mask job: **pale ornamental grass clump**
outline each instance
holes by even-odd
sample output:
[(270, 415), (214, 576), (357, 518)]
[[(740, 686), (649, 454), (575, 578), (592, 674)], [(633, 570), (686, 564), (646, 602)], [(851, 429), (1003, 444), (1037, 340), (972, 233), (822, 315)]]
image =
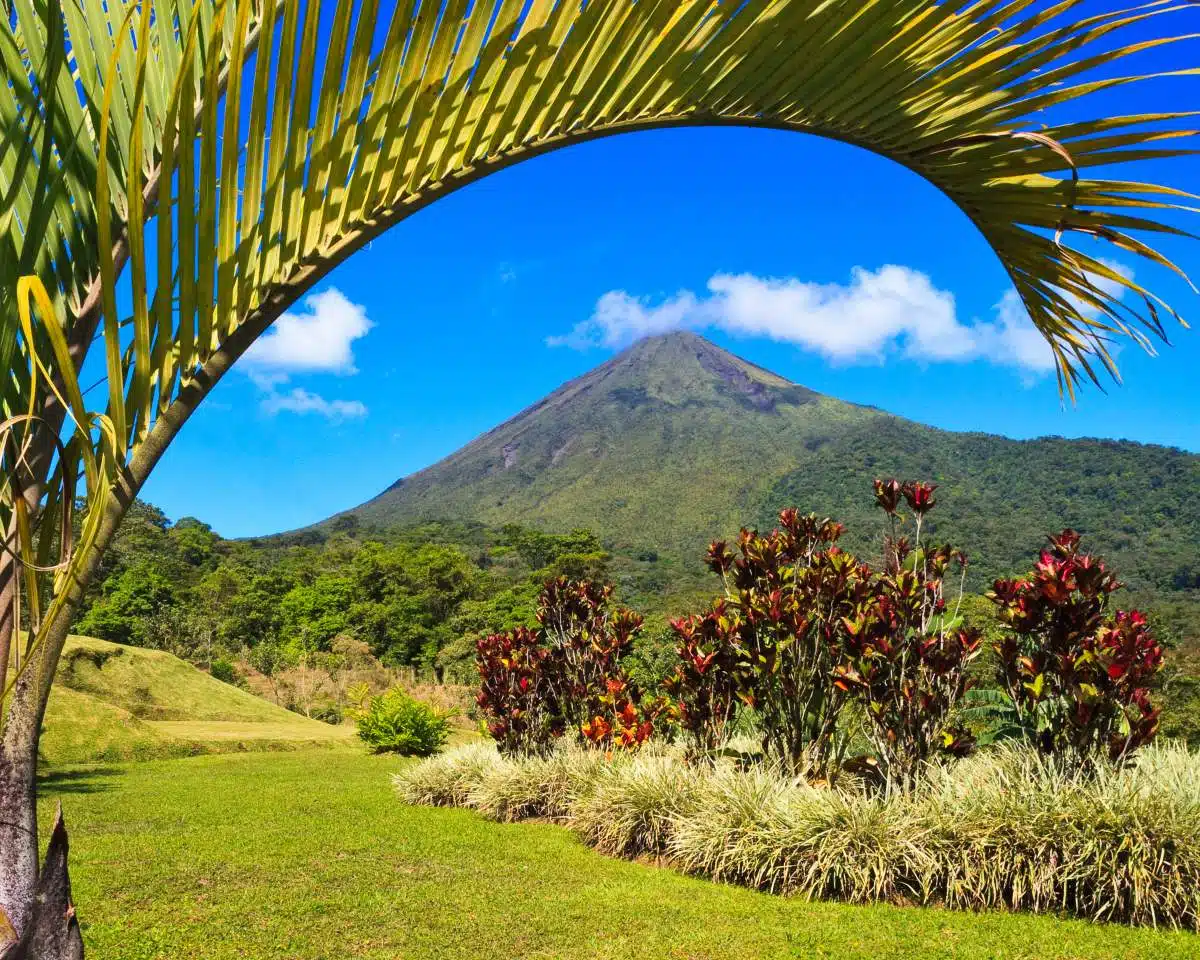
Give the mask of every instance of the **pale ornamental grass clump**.
[(728, 760), (690, 763), (672, 747), (652, 747), (634, 754), (570, 748), (543, 758), (501, 758), (492, 747), (475, 745), (423, 761), (396, 778), (403, 797), (410, 802), (470, 806), (497, 820), (550, 818), (567, 824), (587, 843), (612, 856), (659, 856), (685, 872), (784, 894), (843, 901), (939, 904), (962, 909), (1010, 909), (1068, 914), (1093, 920), (1200, 929), (1200, 759), (1180, 745), (1145, 749), (1134, 766), (1102, 766), (1085, 776), (1025, 747), (997, 746), (965, 760), (930, 767), (921, 785), (910, 791), (877, 792), (855, 785), (815, 785), (764, 764), (739, 765)]
[(467, 806), (471, 792), (484, 778), (489, 771), (505, 762), (492, 744), (479, 742), (450, 749), (406, 768), (400, 773), (393, 776), (393, 783), (404, 802), (416, 805), (439, 806)]
[(916, 881), (930, 866), (922, 848), (923, 826), (914, 821), (903, 797), (878, 797), (812, 785), (765, 766), (743, 770), (726, 766), (712, 770), (701, 788), (699, 802), (673, 822), (669, 851), (675, 863), (688, 871), (775, 892), (858, 902), (907, 899), (919, 895)]
[(1197, 928), (1200, 917), (1200, 768), (1194, 755), (1180, 747), (1167, 746), (1146, 750), (1134, 767), (1102, 767), (1089, 777), (1068, 771), (1053, 760), (1024, 749), (1000, 747), (936, 772), (926, 792), (914, 801), (920, 819), (928, 825), (927, 845), (939, 867), (929, 883), (929, 897), (960, 908), (985, 907), (1064, 912), (1094, 920)]
[(546, 757), (503, 758), (500, 762), (488, 767), (469, 792), (466, 804), (490, 819), (502, 822), (514, 822), (526, 819), (547, 819), (559, 821), (568, 818), (578, 801), (596, 788), (609, 764), (602, 752), (571, 744), (559, 746)]
[(687, 817), (695, 813), (707, 769), (685, 764), (681, 752), (645, 750), (629, 759), (621, 759), (599, 768), (593, 789), (579, 795), (567, 818), (568, 825), (586, 842), (607, 854), (619, 856), (660, 855), (664, 853), (676, 817)]

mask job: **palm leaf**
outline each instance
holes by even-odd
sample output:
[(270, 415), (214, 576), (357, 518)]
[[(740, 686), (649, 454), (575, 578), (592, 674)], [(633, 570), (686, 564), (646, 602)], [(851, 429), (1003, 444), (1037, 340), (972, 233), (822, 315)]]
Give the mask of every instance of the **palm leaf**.
[[(1024, 0), (433, 0), (323, 4), (318, 0), (0, 0), (0, 350), (10, 375), (0, 383), (0, 420), (34, 411), (48, 424), (29, 461), (43, 489), (82, 472), (89, 447), (97, 484), (120, 482), (132, 496), (197, 403), (273, 320), (368, 240), (467, 182), (521, 160), (594, 137), (659, 127), (731, 124), (808, 132), (857, 145), (903, 165), (949, 196), (987, 239), (1054, 354), (1065, 393), (1105, 369), (1115, 375), (1111, 340), (1128, 334), (1148, 346), (1165, 336), (1162, 316), (1181, 317), (1149, 288), (1104, 264), (1101, 249), (1183, 273), (1149, 238), (1185, 233), (1175, 222), (1194, 198), (1159, 184), (1091, 177), (1098, 165), (1191, 155), (1196, 134), (1182, 125), (1195, 114), (1158, 107), (1125, 117), (1088, 111), (1100, 94), (1150, 78), (1116, 71), (1126, 60), (1194, 42), (1186, 0), (1156, 0), (1081, 17), (1081, 0), (1046, 5)], [(65, 400), (93, 349), (105, 357), (107, 395), (79, 430), (68, 421)], [(50, 307), (21, 328), (14, 289), (22, 273), (37, 275)], [(90, 482), (111, 528), (122, 508)], [(132, 316), (118, 316), (118, 284), (128, 275)], [(16, 506), (0, 497), (0, 522), (15, 532)], [(120, 470), (106, 475), (97, 452), (107, 443)], [(38, 491), (36, 506), (63, 502), (58, 487)], [(74, 438), (68, 465), (51, 439)], [(0, 588), (20, 564), (0, 561)], [(30, 537), (50, 529), (30, 516)], [(1200, 73), (1193, 68), (1160, 72), (1176, 78)], [(850, 199), (854, 184), (833, 184)]]

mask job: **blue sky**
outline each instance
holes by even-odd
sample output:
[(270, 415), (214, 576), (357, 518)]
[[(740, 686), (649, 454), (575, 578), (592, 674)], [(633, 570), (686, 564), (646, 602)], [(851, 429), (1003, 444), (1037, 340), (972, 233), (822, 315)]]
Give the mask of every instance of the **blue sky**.
[[(1173, 344), (1151, 358), (1130, 343), (1118, 355), (1125, 384), (1083, 388), (1076, 407), (1064, 406), (1040, 353), (1005, 306), (1009, 285), (998, 261), (967, 219), (940, 193), (903, 168), (858, 149), (808, 136), (760, 130), (709, 129), (631, 134), (583, 144), (503, 170), (416, 213), (339, 268), (217, 388), (162, 461), (143, 494), (173, 516), (198, 515), (227, 537), (263, 534), (302, 526), (368, 499), (398, 478), (428, 465), (614, 353), (638, 331), (688, 325), (730, 350), (815, 390), (951, 430), (979, 430), (1014, 436), (1105, 436), (1200, 450), (1200, 405), (1194, 384), (1200, 365), (1200, 332), (1173, 329)], [(1097, 102), (1106, 111), (1137, 112), (1197, 105), (1200, 77), (1159, 81)], [(1155, 179), (1200, 193), (1200, 158), (1116, 170), (1116, 175)], [(1199, 316), (1200, 299), (1180, 282), (1130, 260), (1122, 262), (1189, 316)], [(1200, 243), (1162, 244), (1186, 268), (1200, 275)], [(1156, 59), (1156, 69), (1184, 66), (1183, 52)]]

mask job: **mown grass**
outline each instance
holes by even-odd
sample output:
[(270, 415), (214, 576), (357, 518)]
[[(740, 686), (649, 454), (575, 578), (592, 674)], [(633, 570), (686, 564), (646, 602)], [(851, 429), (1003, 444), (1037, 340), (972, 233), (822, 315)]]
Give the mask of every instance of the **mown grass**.
[(42, 759), (55, 764), (157, 759), (246, 750), (284, 750), (345, 741), (354, 736), (352, 727), (338, 728), (304, 717), (216, 679), (169, 653), (115, 644), (93, 638), (70, 637), (47, 710), (41, 746)]
[(126, 765), (53, 769), (42, 782), (44, 823), (56, 798), (63, 798), (71, 837), (72, 877), (89, 956), (112, 960), (272, 958), (437, 958), (605, 958), (877, 958), (1191, 958), (1198, 952), (1196, 936), (1023, 915), (962, 913), (928, 909), (811, 903), (713, 883), (652, 866), (610, 859), (586, 848), (563, 828), (535, 823), (508, 825), (486, 821), (472, 811), (407, 806), (398, 802), (389, 778), (408, 762), (343, 748), (310, 753), (224, 755)]

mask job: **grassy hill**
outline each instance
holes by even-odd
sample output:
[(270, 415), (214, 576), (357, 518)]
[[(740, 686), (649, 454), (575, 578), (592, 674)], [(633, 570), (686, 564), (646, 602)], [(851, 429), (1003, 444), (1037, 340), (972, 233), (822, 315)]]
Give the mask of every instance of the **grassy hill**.
[(1089, 547), (1108, 557), (1129, 583), (1138, 602), (1152, 601), (1170, 612), (1179, 631), (1200, 619), (1200, 455), (1176, 449), (1109, 440), (1015, 440), (986, 434), (949, 432), (820, 395), (742, 360), (689, 332), (645, 339), (432, 466), (400, 481), (350, 514), (367, 527), (396, 528), (426, 520), (474, 520), (496, 525), (515, 522), (558, 532), (579, 526), (590, 528), (622, 559), (635, 594), (669, 594), (711, 587), (698, 562), (710, 539), (734, 536), (741, 525), (769, 525), (783, 505), (832, 516), (850, 525), (849, 544), (868, 550), (882, 529), (870, 498), (870, 479), (880, 476), (926, 479), (940, 484), (935, 533), (966, 549), (973, 560), (971, 587), (980, 588), (997, 575), (1027, 567), (1046, 534), (1070, 525), (1086, 534)]
[(223, 682), (166, 652), (124, 646), (92, 638), (72, 637), (67, 642), (47, 711), (41, 748), (44, 759), (54, 764), (158, 758), (244, 750), (276, 750), (345, 742), (353, 731), (308, 719)]

